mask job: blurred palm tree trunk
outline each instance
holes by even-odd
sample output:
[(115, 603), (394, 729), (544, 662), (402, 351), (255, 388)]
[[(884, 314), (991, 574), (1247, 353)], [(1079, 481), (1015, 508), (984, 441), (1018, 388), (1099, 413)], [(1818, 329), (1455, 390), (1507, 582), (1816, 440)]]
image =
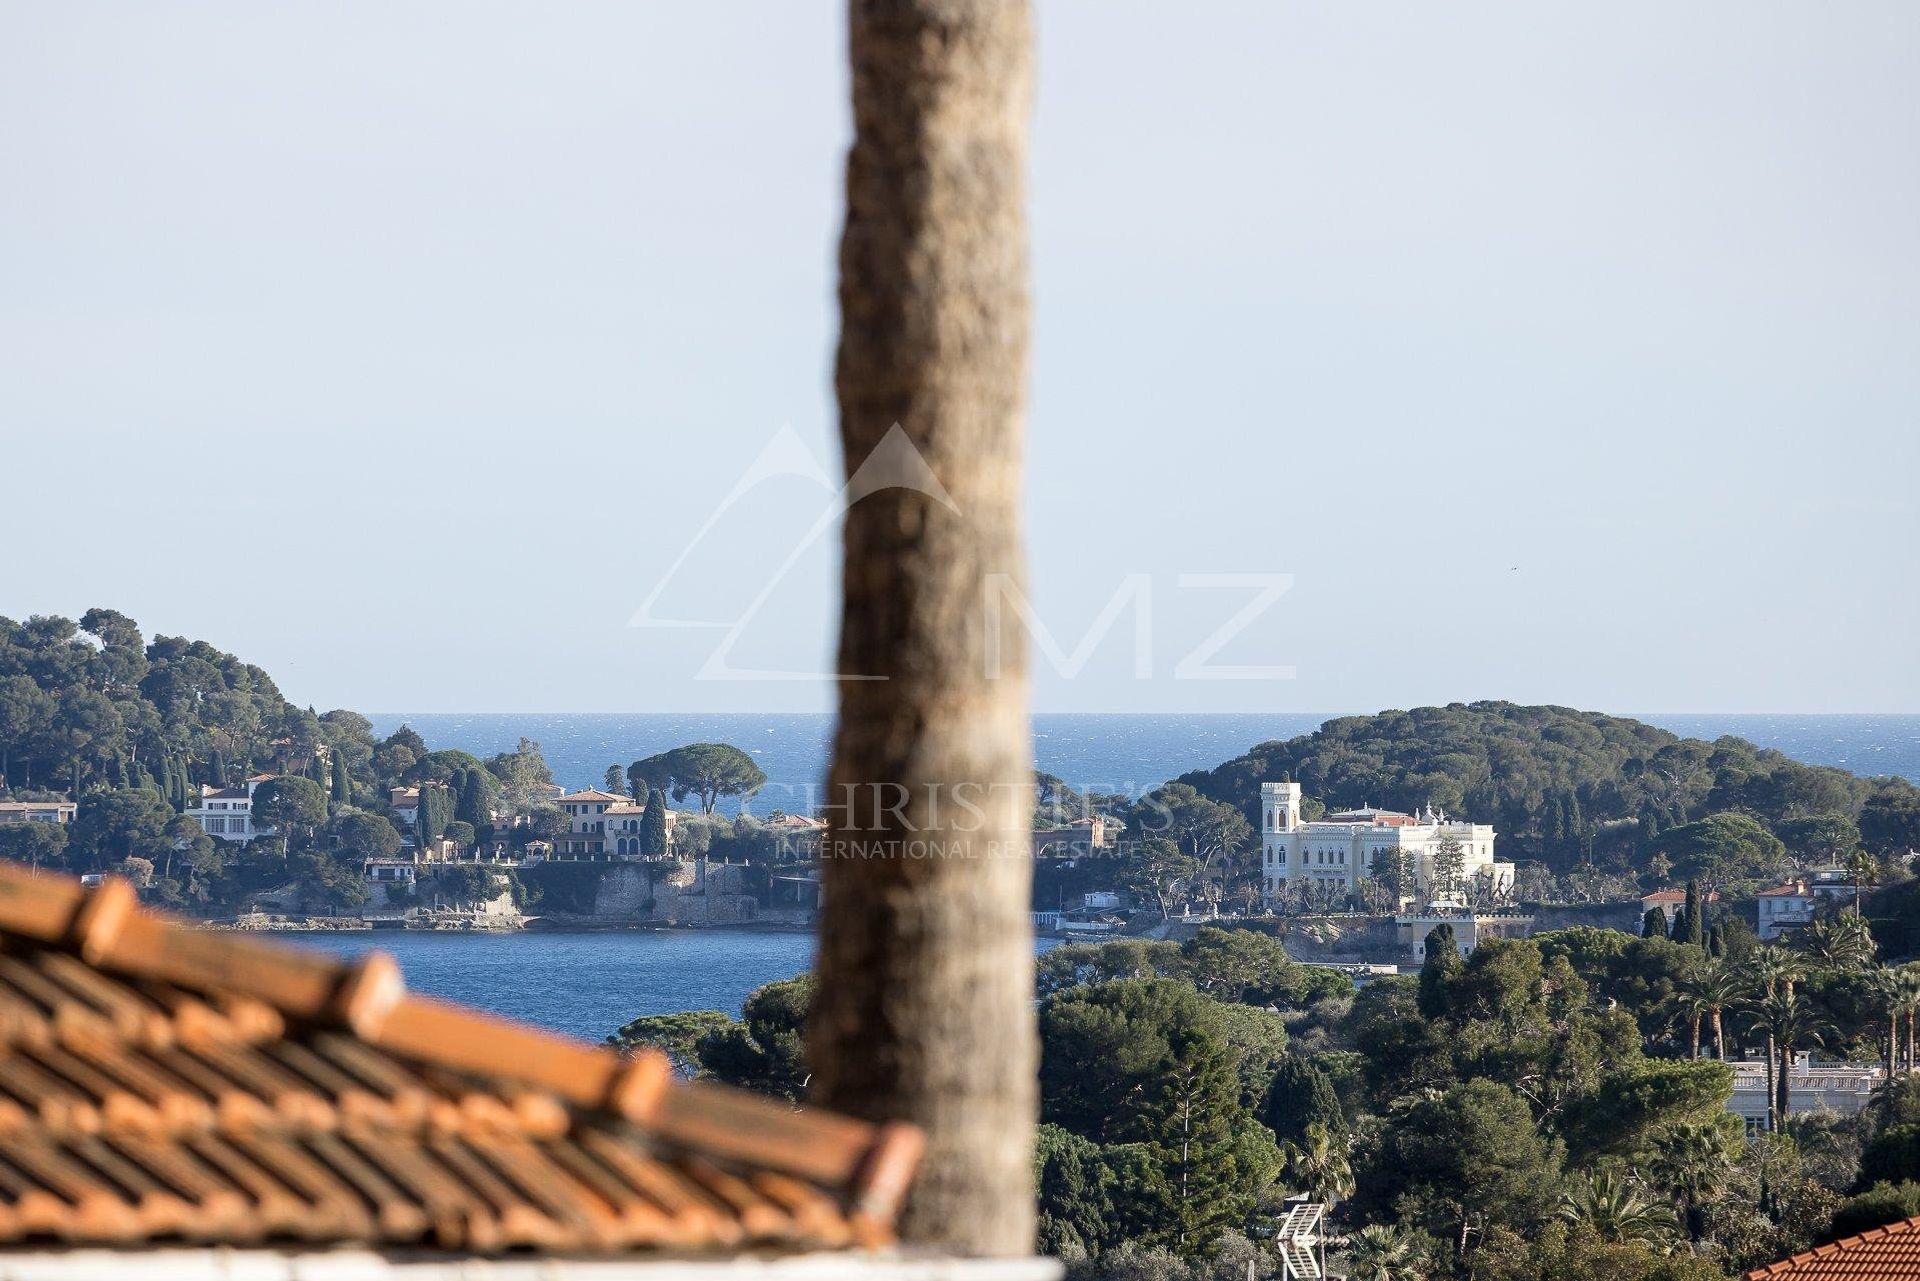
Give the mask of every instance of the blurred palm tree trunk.
[(902, 1216), (903, 1238), (969, 1254), (1028, 1254), (1033, 1248), (1031, 1147), (1037, 1093), (1027, 849), (1034, 802), (1023, 645), (1011, 611), (987, 611), (994, 578), (1024, 584), (1019, 512), (1028, 330), (1023, 170), (1032, 54), (1027, 0), (853, 0), (849, 19), (855, 137), (848, 159), (839, 293), (843, 323), (835, 378), (850, 499), (845, 521), (839, 724), (829, 780), (817, 992), (809, 1030), (814, 1099), (850, 1114), (915, 1121), (928, 1133), (928, 1155)]

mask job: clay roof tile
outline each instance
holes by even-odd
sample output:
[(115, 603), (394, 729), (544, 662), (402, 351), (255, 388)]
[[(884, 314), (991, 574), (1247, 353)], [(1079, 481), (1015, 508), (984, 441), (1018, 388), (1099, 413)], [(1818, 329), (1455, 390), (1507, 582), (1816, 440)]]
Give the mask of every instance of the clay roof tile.
[(140, 909), (130, 888), (116, 879), (87, 892), (77, 882), (0, 865), (0, 1187), (0, 1248), (45, 1236), (69, 1244), (132, 1245), (169, 1238), (232, 1246), (290, 1237), (322, 1245), (434, 1248), (483, 1253), (513, 1248), (584, 1253), (653, 1248), (715, 1252), (747, 1246), (814, 1250), (883, 1243), (919, 1152), (918, 1132), (791, 1107), (738, 1090), (673, 1080), (665, 1057), (648, 1050), (632, 1057), (406, 992), (394, 962), (378, 953), (354, 964), (201, 929)]
[(1747, 1281), (1779, 1278), (1796, 1281), (1907, 1281), (1920, 1274), (1920, 1215), (1820, 1246), (1744, 1274)]

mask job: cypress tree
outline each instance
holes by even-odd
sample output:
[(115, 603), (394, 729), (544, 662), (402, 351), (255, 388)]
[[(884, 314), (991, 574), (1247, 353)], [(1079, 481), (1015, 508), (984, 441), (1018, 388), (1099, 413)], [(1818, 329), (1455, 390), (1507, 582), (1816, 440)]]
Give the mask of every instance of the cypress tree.
[(1686, 885), (1686, 904), (1684, 910), (1675, 916), (1671, 937), (1674, 942), (1704, 947), (1706, 942), (1703, 912), (1697, 882), (1690, 878)]
[(329, 754), (330, 792), (330, 799), (335, 806), (343, 806), (351, 803), (351, 782), (345, 762), (338, 750)]
[(1690, 882), (1690, 891), (1688, 907), (1689, 919), (1688, 930), (1689, 942), (1704, 949), (1708, 946), (1708, 931), (1705, 918), (1705, 898)]
[(1642, 938), (1666, 938), (1668, 934), (1667, 922), (1664, 912), (1658, 907), (1652, 907), (1647, 910), (1643, 918)]
[(420, 791), (420, 800), (417, 815), (417, 829), (423, 847), (440, 837), (453, 820), (453, 803), (447, 787), (422, 784)]
[(1725, 933), (1722, 923), (1716, 922), (1709, 931), (1707, 945), (1707, 949), (1710, 955), (1716, 959), (1725, 956)]
[(663, 793), (655, 791), (651, 794), (642, 818), (640, 838), (642, 856), (653, 858), (664, 857), (668, 851), (668, 832), (665, 815), (666, 799)]
[(1443, 922), (1434, 927), (1425, 938), (1425, 954), (1419, 981), (1418, 1008), (1423, 1015), (1433, 1019), (1444, 1015), (1451, 1006), (1451, 996), (1446, 985), (1463, 969), (1456, 938), (1451, 924)]
[(477, 834), (491, 825), (492, 820), (488, 804), (485, 780), (479, 769), (465, 771), (458, 779), (458, 801), (455, 813), (456, 819), (471, 825)]
[(1280, 1065), (1271, 1083), (1261, 1111), (1262, 1120), (1283, 1141), (1298, 1143), (1305, 1140), (1307, 1125), (1320, 1125), (1336, 1137), (1345, 1133), (1345, 1121), (1330, 1076), (1312, 1062), (1289, 1054)]

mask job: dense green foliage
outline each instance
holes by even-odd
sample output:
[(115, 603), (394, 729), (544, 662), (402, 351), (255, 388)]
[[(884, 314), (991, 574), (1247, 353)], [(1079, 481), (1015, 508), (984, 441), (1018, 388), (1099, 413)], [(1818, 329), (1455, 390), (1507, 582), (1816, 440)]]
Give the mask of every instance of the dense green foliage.
[(146, 642), (134, 621), (112, 610), (92, 609), (79, 620), (36, 616), (23, 623), (0, 617), (0, 788), (57, 787), (76, 794), (89, 789), (146, 787), (165, 797), (180, 794), (175, 782), (226, 786), (234, 776), (265, 768), (280, 774), (307, 770), (327, 737), (319, 718), (288, 703), (265, 672), (202, 642), (163, 636)]
[[(1064, 1260), (1073, 1281), (1186, 1281), (1279, 1273), (1264, 1240), (1293, 1193), (1331, 1201), (1347, 1275), (1401, 1281), (1542, 1281), (1551, 1278), (1711, 1281), (1920, 1207), (1920, 1075), (1905, 1074), (1858, 1118), (1796, 1113), (1775, 1131), (1747, 1139), (1727, 1107), (1733, 1076), (1720, 1058), (1761, 1057), (1796, 1035), (1778, 1017), (1785, 990), (1832, 1050), (1853, 1057), (1880, 1055), (1904, 1073), (1903, 1019), (1920, 1008), (1920, 972), (1879, 967), (1843, 915), (1791, 951), (1746, 941), (1716, 956), (1705, 943), (1581, 927), (1523, 940), (1488, 940), (1462, 958), (1448, 930), (1436, 929), (1422, 974), (1376, 979), (1357, 991), (1344, 975), (1291, 961), (1274, 938), (1250, 929), (1203, 929), (1181, 943), (1135, 939), (1057, 946), (1038, 960), (1042, 1114), (1035, 1163), (1040, 1248)], [(797, 1099), (804, 1090), (800, 1040), (809, 988), (799, 980), (756, 991), (737, 1020), (715, 1010), (637, 1019), (609, 1040), (664, 1049), (681, 1071)], [(1719, 1018), (1723, 1041), (1689, 1030)]]
[(1879, 854), (1920, 843), (1920, 790), (1901, 780), (1868, 780), (1835, 769), (1810, 766), (1730, 736), (1711, 743), (1683, 738), (1637, 721), (1564, 708), (1483, 702), (1333, 719), (1311, 734), (1264, 744), (1212, 770), (1182, 777), (1200, 793), (1257, 819), (1260, 783), (1290, 778), (1331, 807), (1373, 804), (1410, 811), (1428, 804), (1496, 826), (1509, 857), (1542, 860), (1557, 871), (1588, 864), (1645, 873), (1664, 857), (1675, 875), (1748, 880), (1777, 872), (1785, 851), (1776, 838), (1790, 836), (1795, 852), (1825, 858), (1843, 855), (1846, 831), (1856, 828), (1869, 851)]
[(683, 1075), (716, 1080), (797, 1101), (803, 1094), (807, 1077), (804, 1053), (804, 1028), (813, 982), (811, 973), (765, 985), (749, 995), (738, 1021), (717, 1010), (637, 1018), (607, 1038), (608, 1044), (625, 1050), (648, 1045), (664, 1051)]

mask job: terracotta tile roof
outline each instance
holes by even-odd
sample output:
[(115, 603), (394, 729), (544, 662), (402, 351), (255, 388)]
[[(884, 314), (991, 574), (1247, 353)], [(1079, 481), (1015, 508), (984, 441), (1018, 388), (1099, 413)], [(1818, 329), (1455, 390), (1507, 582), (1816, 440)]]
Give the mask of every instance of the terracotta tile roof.
[[(1641, 896), (1642, 904), (1649, 905), (1664, 903), (1685, 903), (1687, 894), (1684, 889), (1666, 888)], [(1704, 897), (1707, 902), (1719, 901), (1720, 895), (1718, 891), (1709, 891)]]
[(920, 1150), (918, 1131), (787, 1106), (731, 1088), (675, 1081), (662, 1055), (630, 1057), (407, 993), (393, 959), (376, 952), (352, 965), (241, 936), (200, 930), (139, 909), (130, 886), (115, 879), (89, 892), (74, 881), (0, 865), (0, 1247), (37, 1242), (135, 1246), (171, 1241), (235, 1246), (266, 1241), (496, 1252), (517, 1248), (559, 1251), (810, 1249), (883, 1244)]
[(587, 789), (579, 792), (564, 794), (556, 799), (556, 803), (581, 802), (587, 803), (604, 802), (609, 803), (630, 802), (632, 797), (593, 789)]
[(1764, 1278), (1790, 1278), (1796, 1281), (1907, 1281), (1920, 1275), (1920, 1215), (1818, 1247), (1745, 1274), (1748, 1281)]

